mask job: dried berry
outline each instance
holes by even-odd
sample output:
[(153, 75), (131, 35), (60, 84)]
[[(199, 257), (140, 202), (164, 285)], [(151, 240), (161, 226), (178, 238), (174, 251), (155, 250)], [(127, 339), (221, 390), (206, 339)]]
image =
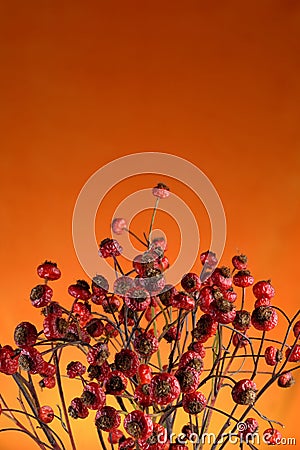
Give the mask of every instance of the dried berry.
[(41, 285), (38, 285), (34, 287), (31, 291), (30, 296), (31, 303), (33, 307), (39, 308), (44, 307), (50, 304), (53, 295), (53, 291), (51, 287), (45, 284)]
[(166, 405), (172, 402), (179, 396), (180, 392), (180, 386), (178, 381), (175, 376), (165, 372), (166, 373), (161, 373), (154, 375), (151, 381), (150, 386), (151, 391), (153, 396), (154, 402), (160, 405)]
[(49, 406), (45, 405), (45, 406), (40, 407), (38, 411), (38, 417), (40, 421), (47, 424), (52, 422), (54, 418), (54, 413), (53, 409)]
[(269, 331), (271, 330), (277, 325), (278, 321), (278, 316), (276, 311), (270, 306), (261, 306), (257, 308), (252, 312), (251, 320), (252, 324), (256, 329), (264, 331)]
[(237, 382), (236, 383), (232, 390), (231, 394), (234, 402), (238, 404), (245, 405), (251, 405), (255, 403), (257, 390), (256, 385), (253, 380), (245, 379), (244, 379)]
[(184, 395), (182, 402), (183, 410), (189, 414), (194, 415), (198, 414), (203, 411), (207, 404), (207, 402), (206, 398), (202, 393), (198, 391), (199, 392), (195, 392), (188, 394)]
[(135, 410), (125, 416), (124, 422), (124, 427), (128, 434), (135, 439), (147, 439), (151, 434), (153, 430), (153, 423), (150, 416), (144, 414), (141, 410)]
[(97, 428), (101, 430), (109, 432), (119, 427), (119, 426), (121, 422), (121, 417), (119, 413), (114, 407), (108, 406), (104, 406), (103, 408), (97, 411), (95, 419), (95, 423)]
[(61, 276), (61, 272), (59, 268), (58, 269), (57, 264), (50, 261), (45, 261), (44, 263), (38, 266), (37, 271), (38, 276), (43, 279), (50, 281), (58, 280)]

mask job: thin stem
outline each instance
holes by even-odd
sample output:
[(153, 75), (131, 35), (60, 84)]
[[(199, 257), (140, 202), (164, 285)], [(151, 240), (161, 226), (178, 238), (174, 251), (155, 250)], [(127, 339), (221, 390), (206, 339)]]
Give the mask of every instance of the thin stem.
[(136, 234), (129, 229), (128, 228), (124, 228), (125, 232), (126, 231), (141, 243), (142, 245), (147, 247), (148, 249), (148, 243), (146, 243), (139, 238)]
[(154, 207), (150, 224), (148, 236), (147, 241), (148, 239), (148, 249), (150, 245), (150, 238), (152, 231), (155, 218), (157, 210), (157, 209), (159, 202), (159, 197), (157, 197), (155, 202), (155, 206)]

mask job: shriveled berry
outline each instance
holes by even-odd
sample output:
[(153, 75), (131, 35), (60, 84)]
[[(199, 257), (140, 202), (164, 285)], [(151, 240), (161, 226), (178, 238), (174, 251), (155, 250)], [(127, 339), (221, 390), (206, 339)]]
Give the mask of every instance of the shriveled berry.
[(255, 382), (251, 380), (247, 379), (243, 379), (243, 380), (238, 381), (233, 388), (231, 393), (233, 401), (238, 404), (245, 405), (251, 405), (255, 403), (257, 390)]
[(38, 335), (36, 327), (32, 323), (28, 322), (21, 322), (15, 329), (14, 334), (14, 338), (15, 344), (19, 347), (27, 346), (31, 346), (35, 344), (37, 339), (37, 335)]
[(68, 409), (68, 413), (72, 418), (76, 419), (80, 418), (82, 419), (86, 418), (89, 414), (89, 411), (86, 405), (82, 402), (81, 398), (77, 397), (71, 401), (71, 404)]
[(232, 342), (235, 347), (243, 348), (249, 345), (249, 340), (243, 335), (239, 333), (234, 333), (233, 337)]
[(188, 366), (181, 367), (175, 372), (175, 376), (179, 382), (181, 390), (182, 393), (186, 394), (194, 392), (197, 388), (199, 384), (200, 373), (195, 369), (194, 368), (187, 365)]
[(277, 325), (278, 321), (278, 316), (276, 310), (274, 309), (270, 306), (261, 306), (257, 308), (252, 312), (251, 320), (252, 324), (256, 329), (264, 331), (269, 331), (271, 330)]
[(38, 285), (34, 287), (31, 291), (30, 296), (31, 303), (34, 307), (39, 308), (44, 307), (50, 304), (53, 295), (53, 291), (51, 287), (45, 284), (41, 285)]
[(49, 376), (45, 377), (41, 380), (40, 380), (39, 384), (41, 388), (46, 388), (51, 389), (55, 387), (56, 383), (56, 378), (53, 376)]
[(231, 287), (232, 283), (230, 268), (225, 266), (221, 266), (223, 267), (217, 268), (215, 269), (211, 276), (211, 279), (212, 283), (222, 289), (228, 289)]
[(107, 280), (104, 276), (100, 275), (97, 274), (92, 280), (92, 286), (91, 284), (92, 293), (99, 297), (105, 296), (107, 293), (109, 288), (109, 284)]
[(218, 324), (211, 315), (207, 314), (203, 314), (197, 322), (196, 324), (196, 328), (192, 330), (192, 334), (195, 339), (201, 343), (203, 343), (207, 341), (211, 336), (215, 335), (218, 327)]
[(153, 399), (152, 394), (149, 382), (145, 384), (138, 385), (135, 389), (134, 394), (134, 401), (138, 403), (140, 406), (144, 407), (148, 407), (152, 405), (153, 403)]
[(296, 362), (300, 361), (300, 345), (298, 344), (292, 349), (293, 348), (288, 348), (286, 351), (286, 358), (287, 358), (289, 362)]
[(124, 439), (120, 439), (118, 449), (121, 450), (132, 450), (136, 448), (135, 440), (132, 438), (131, 437)]
[(181, 337), (181, 333), (177, 326), (175, 325), (170, 327), (169, 327), (167, 331), (163, 336), (164, 339), (169, 343), (173, 342), (174, 341), (179, 341)]
[(265, 350), (265, 354), (264, 354), (267, 365), (274, 366), (279, 362), (281, 362), (283, 358), (283, 356), (280, 350), (273, 346), (268, 346)]
[(104, 335), (109, 339), (113, 338), (118, 336), (119, 332), (119, 331), (115, 326), (108, 322), (107, 322), (104, 327)]
[(212, 269), (215, 268), (218, 263), (218, 260), (215, 253), (208, 250), (202, 253), (201, 252), (200, 259), (201, 263), (207, 267)]
[(287, 388), (293, 386), (291, 385), (295, 384), (295, 380), (291, 372), (285, 372), (277, 379), (277, 383), (279, 387)]
[(105, 381), (108, 377), (111, 372), (111, 369), (109, 364), (105, 361), (100, 365), (89, 365), (89, 366), (87, 370), (89, 377), (91, 380), (95, 379), (99, 382), (101, 383)]
[(99, 246), (99, 249), (98, 253), (100, 257), (106, 258), (111, 257), (115, 257), (119, 256), (122, 252), (123, 250), (121, 246), (118, 242), (118, 241), (114, 239), (107, 238), (103, 240), (102, 240)]
[(56, 373), (56, 366), (53, 364), (49, 363), (45, 361), (44, 362), (39, 372), (40, 375), (44, 377), (51, 377), (55, 375)]
[(151, 301), (149, 292), (142, 288), (131, 288), (126, 294), (124, 300), (128, 308), (134, 311), (143, 311), (149, 306), (150, 302)]
[(154, 375), (151, 381), (150, 386), (151, 391), (153, 396), (154, 402), (160, 405), (166, 405), (172, 402), (179, 396), (180, 392), (180, 386), (178, 381), (175, 376), (165, 372)]
[(111, 226), (113, 233), (119, 235), (123, 234), (124, 231), (127, 227), (127, 223), (125, 219), (123, 218), (114, 218)]
[(96, 318), (92, 318), (86, 325), (86, 330), (91, 337), (96, 338), (100, 337), (103, 333), (104, 329), (103, 321), (102, 323), (101, 319)]
[(18, 370), (18, 366), (19, 354), (15, 352), (11, 346), (7, 345), (6, 345), (1, 348), (0, 349), (0, 372), (1, 372), (7, 375), (11, 375), (17, 372)]
[(136, 375), (140, 363), (139, 360), (138, 355), (133, 351), (129, 349), (122, 349), (121, 351), (115, 354), (115, 361), (114, 359), (116, 370), (123, 372), (126, 377), (130, 378)]
[(259, 308), (261, 306), (270, 306), (271, 304), (271, 303), (270, 299), (266, 298), (260, 298), (255, 301), (254, 308)]
[(118, 278), (117, 278), (114, 283), (113, 288), (114, 293), (121, 296), (122, 297), (124, 297), (129, 290), (134, 287), (134, 280), (128, 276), (122, 276)]
[(88, 283), (84, 280), (77, 280), (76, 284), (70, 285), (68, 288), (68, 294), (77, 299), (86, 300), (88, 300), (91, 296), (90, 287)]
[(274, 428), (269, 428), (263, 431), (263, 441), (269, 445), (278, 445), (281, 443), (282, 437), (281, 433), (276, 429)]
[(141, 384), (148, 384), (151, 382), (152, 376), (152, 370), (150, 366), (146, 364), (140, 364), (140, 365), (138, 369), (138, 379)]
[(28, 372), (32, 374), (40, 373), (42, 370), (44, 366), (44, 360), (42, 356), (39, 352), (35, 347), (25, 346), (24, 346), (21, 351), (20, 355), (19, 356), (19, 367), (23, 370)]
[(98, 429), (101, 430), (108, 432), (118, 428), (121, 422), (121, 417), (119, 413), (114, 407), (110, 406), (104, 406), (103, 408), (97, 411), (95, 419), (95, 424)]
[(105, 405), (106, 399), (105, 393), (98, 383), (92, 382), (90, 382), (84, 386), (84, 390), (81, 396), (81, 398), (82, 402), (86, 405), (88, 409), (96, 410), (97, 409), (101, 409)]
[(38, 266), (37, 271), (38, 276), (46, 280), (53, 281), (59, 279), (61, 276), (61, 272), (56, 263), (51, 262), (46, 260), (44, 263)]
[(195, 273), (188, 273), (184, 275), (181, 281), (181, 285), (184, 290), (189, 293), (191, 293), (199, 289), (200, 289), (201, 283), (199, 276)]
[(252, 288), (254, 296), (258, 299), (262, 298), (266, 298), (270, 299), (274, 297), (275, 293), (275, 291), (269, 280), (267, 281), (263, 280), (256, 283)]
[(167, 307), (172, 305), (173, 303), (173, 299), (177, 291), (175, 287), (169, 284), (166, 284), (161, 293), (158, 294), (158, 296), (162, 304)]
[(232, 259), (232, 263), (235, 269), (239, 270), (246, 270), (248, 261), (247, 256), (243, 254), (239, 254), (241, 255), (235, 255)]
[(112, 314), (118, 311), (120, 307), (121, 303), (119, 298), (115, 295), (111, 295), (113, 296), (108, 296), (104, 297), (103, 302), (102, 300), (102, 305), (104, 312), (108, 314)]
[(164, 199), (169, 197), (170, 195), (170, 188), (166, 185), (163, 183), (158, 183), (152, 190), (152, 194), (157, 197), (161, 199)]
[(251, 274), (249, 270), (239, 270), (233, 277), (233, 284), (236, 286), (245, 288), (250, 286), (253, 285), (254, 281), (254, 277)]
[(168, 447), (169, 442), (167, 436), (167, 429), (158, 423), (154, 423), (153, 426), (153, 430), (150, 436), (146, 439), (139, 439), (138, 442), (139, 448), (142, 450), (166, 450)]
[(203, 343), (202, 343), (198, 341), (195, 341), (188, 345), (188, 350), (193, 351), (199, 354), (202, 359), (204, 359), (205, 355), (206, 355), (206, 351), (204, 347)]
[(148, 358), (158, 350), (158, 346), (159, 346), (158, 340), (154, 335), (152, 332), (138, 331), (137, 331), (134, 338), (133, 345), (135, 350), (140, 356), (144, 358)]
[(98, 364), (100, 365), (104, 363), (108, 358), (110, 354), (107, 344), (103, 342), (99, 342), (94, 345), (94, 346), (90, 347), (88, 352), (87, 355), (87, 360), (89, 364)]
[(147, 439), (151, 434), (153, 430), (153, 423), (151, 417), (145, 414), (139, 410), (135, 410), (126, 415), (124, 422), (124, 427), (129, 435), (136, 439)]
[(38, 416), (41, 422), (42, 421), (44, 423), (50, 423), (53, 421), (54, 417), (54, 412), (52, 408), (52, 407), (45, 405), (43, 406), (41, 406), (38, 411)]
[(65, 332), (67, 328), (67, 324), (66, 320), (59, 315), (55, 314), (48, 314), (45, 318), (43, 324), (43, 329), (45, 337), (50, 340), (51, 339), (60, 339), (64, 337)]
[(117, 396), (123, 394), (127, 386), (128, 381), (126, 377), (122, 372), (114, 370), (110, 373), (104, 382), (105, 389), (107, 394), (111, 394)]
[(236, 312), (236, 316), (232, 323), (234, 327), (236, 330), (245, 332), (246, 330), (250, 328), (251, 324), (251, 315), (248, 311), (244, 310), (239, 310), (237, 311)]
[(108, 442), (111, 444), (117, 444), (120, 440), (120, 439), (124, 437), (124, 436), (123, 432), (119, 429), (113, 429), (110, 433), (109, 431)]
[(78, 319), (80, 327), (84, 327), (87, 323), (87, 322), (91, 320), (92, 317), (90, 305), (86, 302), (82, 302), (78, 301), (74, 304), (73, 308), (73, 312), (74, 316)]
[(78, 376), (83, 376), (86, 371), (86, 367), (79, 361), (71, 361), (67, 366), (67, 374), (69, 378), (74, 378)]
[(197, 391), (189, 394), (184, 395), (182, 402), (183, 410), (189, 414), (194, 415), (198, 414), (203, 411), (207, 404), (207, 402), (206, 398), (201, 392)]
[(195, 302), (194, 298), (191, 297), (183, 292), (178, 292), (173, 296), (172, 305), (172, 306), (176, 308), (181, 309), (188, 311), (190, 311), (194, 310), (195, 306)]
[(187, 351), (181, 355), (179, 362), (179, 368), (190, 367), (194, 368), (197, 372), (201, 373), (203, 369), (203, 360), (200, 354), (195, 351), (189, 350)]
[(257, 432), (259, 424), (255, 418), (247, 418), (243, 423), (243, 424), (242, 428), (240, 425), (239, 430), (239, 437), (246, 442), (251, 442), (251, 437), (255, 438), (252, 435)]

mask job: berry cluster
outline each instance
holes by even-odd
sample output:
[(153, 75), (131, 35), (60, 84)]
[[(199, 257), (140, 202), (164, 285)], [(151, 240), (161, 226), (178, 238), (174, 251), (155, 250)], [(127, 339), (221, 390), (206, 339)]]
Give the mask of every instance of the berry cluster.
[[(270, 280), (255, 281), (248, 267), (247, 256), (240, 254), (233, 257), (231, 266), (218, 265), (217, 255), (209, 250), (200, 254), (203, 269), (199, 275), (193, 272), (185, 274), (177, 287), (166, 283), (168, 265), (167, 244), (164, 238), (151, 239), (151, 227), (148, 237), (140, 238), (128, 229), (125, 218), (115, 218), (112, 223), (112, 230), (117, 236), (128, 231), (145, 249), (134, 258), (131, 270), (127, 273), (122, 270), (122, 248), (116, 239), (106, 238), (99, 244), (99, 257), (113, 260), (116, 276), (112, 287), (103, 275), (98, 274), (90, 282), (79, 280), (67, 288), (72, 301), (71, 307), (67, 308), (53, 299), (52, 282), (61, 278), (61, 272), (55, 263), (46, 261), (36, 269), (41, 282), (30, 291), (31, 305), (43, 312), (43, 322), (40, 331), (32, 322), (21, 322), (14, 330), (15, 348), (5, 345), (0, 347), (0, 372), (13, 378), (24, 398), (21, 410), (9, 409), (2, 394), (0, 412), (14, 421), (17, 427), (30, 436), (40, 448), (45, 449), (42, 438), (24, 425), (18, 415), (26, 415), (33, 429), (37, 424), (49, 443), (47, 447), (59, 450), (65, 448), (61, 438), (48, 425), (55, 419), (60, 420), (68, 433), (72, 450), (76, 448), (72, 427), (72, 420), (84, 419), (93, 414), (95, 426), (102, 448), (106, 448), (104, 432), (110, 445), (121, 450), (185, 450), (192, 433), (202, 434), (208, 431), (214, 409), (224, 415), (225, 425), (217, 438), (230, 426), (243, 442), (247, 436), (257, 432), (259, 424), (256, 418), (269, 423), (264, 432), (270, 446), (282, 436), (273, 425), (274, 421), (265, 417), (255, 406), (256, 402), (275, 381), (280, 388), (289, 388), (295, 381), (292, 372), (300, 366), (289, 366), (300, 361), (300, 323), (296, 314), (291, 321), (282, 310), (273, 304), (275, 292)], [(36, 384), (43, 389), (58, 388), (63, 416), (55, 413), (53, 407), (41, 404)], [(288, 321), (287, 331), (282, 341), (267, 338), (268, 333), (276, 327), (280, 313)], [(166, 199), (170, 194), (169, 188), (162, 182), (151, 190), (156, 199), (151, 225), (160, 199)], [(229, 386), (231, 411), (215, 408), (220, 390)], [(181, 408), (187, 420), (175, 442), (171, 442), (171, 434), (176, 428), (176, 412)], [(79, 380), (74, 386), (74, 397), (66, 401), (62, 381), (63, 377)], [(70, 346), (78, 348), (79, 356), (62, 368), (61, 355)], [(247, 371), (234, 370), (232, 366), (240, 357), (252, 363)], [(261, 386), (255, 379), (262, 370), (268, 378)], [(252, 300), (252, 307), (246, 308), (246, 293)], [(238, 430), (237, 425), (243, 419), (244, 430)], [(294, 338), (289, 345), (288, 340), (292, 333)], [(239, 405), (244, 408), (238, 417)], [(220, 448), (228, 444), (225, 438)], [(258, 418), (248, 416), (252, 411)], [(227, 420), (233, 418), (234, 426)], [(197, 448), (204, 448), (201, 442)]]

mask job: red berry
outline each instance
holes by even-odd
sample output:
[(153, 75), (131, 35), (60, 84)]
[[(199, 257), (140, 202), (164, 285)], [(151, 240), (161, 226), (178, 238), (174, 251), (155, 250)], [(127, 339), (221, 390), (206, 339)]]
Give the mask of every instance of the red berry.
[(79, 280), (74, 284), (69, 286), (68, 289), (68, 293), (73, 297), (77, 299), (86, 300), (87, 300), (91, 297), (91, 293), (89, 289), (90, 288), (88, 283), (84, 280)]
[(66, 330), (67, 324), (66, 320), (60, 316), (55, 314), (48, 314), (45, 318), (43, 324), (43, 328), (44, 334), (47, 339), (60, 339), (64, 337), (64, 334)]
[(270, 282), (270, 280), (266, 281), (262, 280), (264, 281), (260, 281), (255, 284), (252, 289), (253, 289), (254, 296), (258, 299), (262, 298), (266, 298), (270, 299), (274, 297), (275, 293), (275, 291), (273, 287)]
[(139, 365), (139, 359), (137, 354), (133, 351), (129, 349), (122, 349), (121, 351), (115, 354), (115, 359), (114, 359), (116, 370), (121, 371), (125, 376), (129, 378), (133, 377), (137, 373)]
[(174, 401), (180, 394), (180, 386), (178, 381), (175, 376), (165, 372), (154, 375), (151, 381), (150, 386), (151, 391), (153, 396), (154, 402), (160, 405), (166, 405)]
[(67, 374), (69, 378), (74, 378), (78, 376), (83, 376), (86, 371), (86, 367), (79, 361), (71, 361), (67, 366)]
[(232, 302), (229, 302), (223, 298), (220, 298), (213, 301), (210, 306), (210, 312), (216, 322), (223, 324), (227, 324), (233, 322), (236, 316), (236, 311), (234, 306)]
[(77, 398), (79, 397), (75, 398), (71, 401), (71, 404), (68, 409), (68, 412), (71, 417), (75, 419), (79, 418), (83, 419), (87, 417), (89, 415), (89, 411), (86, 405), (82, 402), (81, 398)]
[(179, 362), (179, 368), (191, 367), (195, 369), (197, 372), (201, 373), (203, 369), (203, 360), (200, 354), (195, 351), (187, 350), (189, 351), (187, 351), (181, 355)]
[(152, 376), (152, 370), (150, 366), (146, 364), (140, 364), (140, 365), (138, 369), (138, 377), (140, 384), (148, 384), (151, 382)]
[(107, 394), (111, 394), (116, 396), (121, 395), (122, 395), (125, 390), (127, 386), (127, 382), (128, 382), (126, 377), (122, 372), (118, 371), (115, 370), (110, 373), (104, 382), (105, 389)]
[(188, 366), (181, 367), (175, 372), (175, 376), (179, 382), (181, 390), (182, 393), (187, 394), (194, 392), (197, 388), (199, 384), (200, 372), (198, 371), (194, 368), (187, 365)]
[(61, 272), (59, 268), (58, 269), (57, 264), (50, 261), (45, 261), (44, 263), (38, 266), (37, 271), (38, 276), (46, 280), (53, 281), (59, 279), (61, 276)]
[(115, 218), (112, 223), (111, 227), (113, 232), (114, 233), (118, 235), (124, 234), (123, 233), (124, 229), (128, 228), (127, 227), (127, 223), (125, 219), (123, 218)]
[(55, 375), (56, 373), (56, 368), (54, 364), (49, 363), (45, 361), (44, 362), (40, 370), (39, 374), (44, 377), (51, 377)]
[(150, 436), (146, 439), (139, 439), (138, 442), (139, 448), (142, 450), (166, 450), (169, 446), (168, 447), (169, 442), (167, 438), (167, 433), (166, 428), (161, 425), (158, 423), (154, 423), (153, 426), (153, 430)]
[(235, 269), (239, 270), (239, 271), (248, 269), (247, 268), (247, 265), (248, 261), (247, 256), (243, 254), (239, 254), (241, 255), (235, 255), (232, 259), (232, 263)]
[(102, 240), (99, 246), (99, 250), (98, 253), (100, 257), (106, 258), (111, 257), (115, 257), (119, 256), (122, 252), (123, 250), (119, 243), (114, 239), (107, 238), (103, 240)]
[(235, 286), (242, 287), (248, 287), (254, 284), (254, 277), (251, 275), (249, 270), (240, 270), (240, 271), (236, 273), (233, 277), (233, 283)]
[(89, 320), (91, 320), (92, 316), (90, 306), (86, 301), (85, 303), (77, 301), (74, 305), (73, 308), (73, 313), (76, 318), (78, 318), (80, 327), (84, 327), (86, 325)]
[(206, 355), (206, 351), (203, 344), (202, 343), (198, 341), (194, 341), (188, 346), (188, 350), (194, 351), (194, 352), (198, 353), (201, 358), (204, 359), (205, 355)]
[(103, 408), (97, 411), (95, 419), (95, 423), (97, 428), (104, 431), (109, 432), (115, 429), (117, 429), (121, 422), (121, 417), (119, 413), (114, 407), (108, 406), (104, 406)]
[(225, 289), (226, 290), (230, 288), (232, 284), (231, 272), (229, 267), (222, 266), (221, 268), (216, 268), (213, 273), (212, 272), (211, 279), (212, 283), (221, 289)]
[(259, 308), (261, 306), (270, 306), (271, 304), (271, 303), (270, 299), (266, 298), (260, 298), (255, 301), (254, 308)]
[(168, 186), (163, 183), (158, 183), (152, 190), (152, 194), (157, 197), (161, 199), (163, 199), (168, 198), (170, 194), (170, 190)]
[(108, 358), (110, 354), (107, 344), (103, 342), (99, 342), (94, 345), (94, 346), (90, 347), (88, 352), (87, 355), (87, 360), (89, 364), (98, 364), (100, 365), (104, 363)]
[(185, 311), (190, 311), (194, 310), (195, 306), (195, 300), (191, 297), (183, 292), (178, 292), (173, 296), (172, 305), (174, 307), (180, 309), (187, 310)]
[(181, 285), (184, 290), (189, 293), (191, 293), (195, 291), (200, 289), (201, 283), (201, 282), (198, 275), (194, 273), (188, 273), (186, 274), (185, 274), (181, 281)]
[(101, 336), (103, 334), (104, 328), (103, 321), (102, 323), (101, 319), (96, 318), (92, 318), (86, 325), (86, 330), (91, 337), (97, 338)]
[(232, 342), (235, 347), (243, 348), (249, 345), (249, 340), (245, 337), (238, 333), (234, 333), (233, 337)]
[(292, 386), (295, 382), (295, 380), (291, 372), (285, 372), (278, 378), (277, 383), (279, 387), (287, 388)]
[(112, 314), (118, 311), (120, 307), (121, 303), (119, 298), (115, 295), (111, 295), (113, 296), (108, 296), (104, 297), (103, 302), (102, 300), (102, 305), (104, 312), (108, 314)]
[(300, 359), (300, 345), (297, 344), (293, 349), (289, 348), (286, 350), (286, 358), (287, 358), (289, 362), (298, 362)]
[(134, 287), (134, 281), (128, 276), (122, 276), (118, 278), (117, 278), (114, 283), (113, 288), (114, 293), (121, 296), (122, 297), (124, 297), (127, 292), (132, 288)]
[(237, 293), (234, 291), (232, 287), (227, 290), (221, 289), (221, 293), (222, 293), (224, 299), (232, 303), (236, 301), (237, 297)]
[(257, 390), (256, 385), (253, 380), (245, 379), (244, 379), (237, 382), (236, 383), (232, 390), (231, 394), (234, 402), (238, 404), (245, 405), (255, 404), (254, 403), (256, 398), (256, 394)]
[(146, 359), (148, 358), (158, 350), (158, 346), (159, 346), (158, 340), (154, 335), (152, 332), (147, 332), (137, 331), (134, 338), (133, 345), (135, 350), (139, 355), (140, 356)]
[(101, 275), (96, 275), (92, 280), (92, 284), (91, 286), (93, 294), (94, 294), (98, 297), (101, 298), (107, 294), (109, 288), (109, 284), (105, 277)]
[(207, 314), (205, 314), (201, 316), (196, 325), (196, 328), (192, 330), (192, 334), (195, 339), (201, 343), (203, 343), (207, 341), (211, 336), (215, 335), (218, 327), (218, 324), (211, 315)]
[(19, 355), (13, 350), (11, 346), (7, 345), (6, 345), (1, 348), (0, 349), (0, 372), (5, 373), (3, 374), (10, 375), (15, 374), (18, 370), (18, 363)]
[(119, 450), (132, 450), (136, 448), (135, 440), (134, 440), (130, 437), (131, 438), (121, 439), (119, 442), (119, 447), (118, 445)]
[(31, 374), (36, 374), (41, 372), (44, 366), (44, 360), (42, 356), (39, 352), (35, 347), (25, 346), (24, 346), (21, 351), (20, 355), (19, 356), (19, 367), (23, 370), (28, 372)]
[(293, 331), (295, 338), (298, 338), (300, 335), (300, 320), (299, 320), (294, 324)]
[(163, 237), (158, 237), (153, 239), (150, 245), (150, 248), (151, 250), (157, 248), (157, 247), (161, 248), (164, 252), (167, 250), (167, 242), (165, 238)]
[(213, 294), (215, 292), (211, 286), (204, 286), (200, 291), (200, 293), (198, 301), (200, 309), (205, 313), (209, 313), (210, 311), (210, 306), (212, 302), (213, 302), (215, 298)]
[(179, 341), (181, 337), (181, 333), (178, 329), (177, 325), (173, 326), (171, 326), (163, 336), (164, 339), (169, 343), (170, 343), (176, 340)]
[(124, 437), (124, 436), (123, 432), (119, 429), (114, 429), (109, 433), (108, 442), (111, 444), (117, 444), (120, 440), (120, 439)]
[(106, 379), (108, 379), (110, 372), (111, 374), (111, 369), (109, 364), (105, 361), (100, 365), (89, 365), (87, 371), (91, 380), (95, 379), (100, 383), (105, 382)]
[(276, 310), (269, 306), (261, 306), (257, 308), (252, 312), (251, 320), (252, 324), (256, 329), (264, 331), (269, 331), (273, 329), (277, 324), (278, 322), (278, 316)]
[(39, 383), (39, 384), (41, 388), (46, 388), (50, 389), (54, 388), (56, 384), (56, 380), (54, 376), (50, 376), (48, 377), (44, 377)]
[(81, 342), (89, 343), (91, 339), (88, 333), (84, 329), (79, 327), (78, 323), (72, 322), (67, 327), (66, 331), (64, 335), (64, 339), (71, 342), (78, 341), (83, 341)]
[(170, 265), (169, 260), (166, 256), (164, 256), (160, 259), (160, 263), (162, 270), (163, 271), (164, 271), (168, 269)]
[(53, 295), (53, 291), (51, 287), (45, 284), (43, 285), (38, 285), (34, 287), (31, 291), (30, 296), (31, 303), (34, 307), (39, 308), (47, 306), (51, 301)]
[(31, 323), (29, 322), (21, 322), (15, 329), (14, 334), (14, 338), (15, 344), (19, 347), (27, 346), (31, 346), (35, 344), (37, 339), (37, 335), (38, 335), (36, 327)]
[(259, 424), (255, 418), (248, 418), (243, 422), (243, 426), (240, 426), (239, 429), (239, 435), (241, 439), (247, 442), (251, 439), (251, 435), (252, 435), (257, 432)]
[(158, 296), (162, 304), (167, 307), (172, 305), (173, 303), (173, 299), (177, 291), (175, 287), (171, 285), (165, 285), (165, 286), (161, 293), (158, 294)]
[(49, 406), (46, 405), (39, 408), (38, 415), (39, 418), (42, 422), (47, 424), (53, 421), (54, 417), (54, 413), (53, 409)]
[(88, 409), (96, 410), (97, 409), (101, 409), (105, 405), (106, 399), (105, 393), (98, 383), (92, 382), (90, 382), (84, 386), (84, 390), (82, 396), (81, 394), (81, 399), (83, 403), (87, 406)]
[(267, 428), (263, 433), (263, 441), (269, 445), (280, 445), (282, 438), (282, 436), (280, 432), (276, 429), (272, 428)]
[(127, 326), (132, 326), (134, 325), (137, 318), (137, 316), (136, 311), (135, 311), (132, 309), (126, 307), (126, 310), (125, 307), (127, 305), (123, 305), (118, 315), (119, 321), (121, 324), (125, 322), (125, 315), (127, 318)]
[(149, 306), (150, 302), (150, 294), (145, 289), (141, 288), (132, 288), (127, 292), (125, 296), (124, 301), (128, 308), (129, 308), (134, 311), (143, 311)]
[(124, 427), (127, 432), (131, 436), (136, 439), (147, 439), (151, 434), (153, 430), (153, 423), (151, 417), (145, 414), (139, 410), (135, 410), (128, 414), (127, 415), (124, 420)]
[(195, 392), (188, 394), (184, 395), (182, 402), (183, 410), (189, 414), (194, 415), (198, 414), (203, 411), (207, 404), (207, 401), (205, 397), (202, 393), (198, 391), (199, 392)]
[(232, 323), (234, 327), (236, 330), (245, 332), (246, 330), (250, 328), (251, 324), (251, 315), (248, 311), (244, 310), (239, 310), (235, 312), (237, 313), (236, 314), (235, 318)]
[(139, 385), (135, 388), (134, 395), (134, 401), (138, 403), (140, 407), (141, 406), (144, 407), (148, 407), (152, 405), (153, 403), (153, 399), (149, 383)]
[(104, 327), (104, 335), (110, 339), (114, 337), (117, 337), (119, 333), (118, 329), (114, 326), (111, 323), (107, 322)]
[(201, 263), (207, 267), (211, 269), (215, 268), (218, 263), (218, 261), (215, 253), (208, 250), (205, 252), (201, 253), (200, 258)]
[(169, 447), (169, 450), (188, 450), (188, 446), (181, 444), (175, 443), (171, 443)]
[(274, 366), (279, 362), (281, 362), (283, 357), (281, 351), (279, 351), (276, 347), (272, 346), (270, 346), (265, 349), (265, 354), (264, 354), (267, 365)]

